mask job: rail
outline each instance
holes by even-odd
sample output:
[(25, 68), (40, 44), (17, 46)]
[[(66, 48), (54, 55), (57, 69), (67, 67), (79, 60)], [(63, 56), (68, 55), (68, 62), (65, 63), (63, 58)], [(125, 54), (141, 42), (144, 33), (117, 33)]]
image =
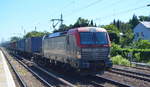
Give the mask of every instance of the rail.
[(127, 72), (125, 74), (124, 71), (114, 70), (109, 70), (109, 72), (110, 72), (122, 75), (130, 77), (137, 79), (138, 79), (150, 82), (150, 79), (145, 77), (139, 76), (133, 73), (134, 72), (130, 73)]
[[(51, 77), (54, 77), (52, 78), (56, 79), (61, 82), (65, 84), (70, 87), (76, 87), (76, 86), (63, 79), (62, 78), (55, 75), (45, 70), (39, 66), (34, 64), (35, 67), (43, 72)], [(37, 72), (31, 71), (33, 70), (29, 68), (25, 63), (21, 61), (16, 58), (15, 59), (27, 69), (40, 79), (42, 81), (45, 83), (47, 83), (45, 84), (51, 87), (53, 86), (50, 84), (45, 80), (37, 74), (35, 73)], [(28, 61), (27, 59), (26, 61)], [(24, 58), (24, 60), (25, 60), (25, 59)]]
[(116, 68), (112, 68), (112, 70), (122, 71), (125, 72), (134, 74), (143, 76), (150, 77), (150, 74), (143, 73), (139, 72), (130, 71), (128, 70)]
[(95, 79), (96, 78), (106, 81), (104, 82), (108, 82), (116, 85), (120, 87), (133, 87), (129, 85), (124, 83), (118, 82), (118, 81), (106, 78), (103, 77), (99, 75), (96, 75)]
[(18, 81), (20, 86), (23, 87), (27, 87), (26, 83), (24, 81), (19, 74), (13, 65), (10, 63), (8, 58), (5, 53), (2, 49), (1, 47), (0, 49), (4, 55), (7, 61), (14, 73), (17, 78), (17, 82)]

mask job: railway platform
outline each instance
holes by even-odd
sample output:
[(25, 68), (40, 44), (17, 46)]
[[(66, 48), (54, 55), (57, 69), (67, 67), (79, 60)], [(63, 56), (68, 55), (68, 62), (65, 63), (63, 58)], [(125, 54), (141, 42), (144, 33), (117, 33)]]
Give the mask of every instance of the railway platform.
[(1, 50), (0, 51), (0, 87), (16, 87), (16, 86), (11, 73), (8, 66), (5, 58)]

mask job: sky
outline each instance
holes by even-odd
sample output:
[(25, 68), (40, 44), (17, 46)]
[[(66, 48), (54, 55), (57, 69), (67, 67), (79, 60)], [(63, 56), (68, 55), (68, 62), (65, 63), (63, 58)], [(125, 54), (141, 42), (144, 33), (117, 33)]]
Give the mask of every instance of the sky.
[(0, 42), (7, 41), (11, 38), (9, 37), (16, 36), (21, 37), (28, 32), (35, 30), (35, 25), (37, 31), (46, 31), (51, 32), (53, 31), (51, 19), (56, 19), (60, 18), (60, 14), (62, 13), (64, 22), (63, 23), (67, 25), (72, 24), (74, 24), (78, 17), (87, 18), (85, 19), (93, 20), (98, 25), (106, 25), (112, 22), (114, 18), (115, 19), (118, 19), (125, 22), (132, 18), (133, 14), (140, 16), (140, 15), (149, 16), (150, 14), (150, 8), (145, 5), (150, 4), (150, 0), (0, 0)]

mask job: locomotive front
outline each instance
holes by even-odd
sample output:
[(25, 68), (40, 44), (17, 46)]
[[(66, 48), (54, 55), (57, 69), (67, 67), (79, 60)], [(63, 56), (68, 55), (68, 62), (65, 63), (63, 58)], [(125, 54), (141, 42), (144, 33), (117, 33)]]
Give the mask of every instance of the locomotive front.
[(112, 63), (109, 57), (110, 51), (110, 42), (108, 34), (106, 30), (102, 28), (90, 27), (84, 27), (82, 28), (78, 28), (75, 34), (77, 47), (78, 48), (76, 54), (77, 56), (76, 57), (78, 60), (78, 65), (77, 63), (79, 70), (79, 71), (83, 72), (96, 73), (101, 73), (105, 72), (103, 71), (112, 67)]

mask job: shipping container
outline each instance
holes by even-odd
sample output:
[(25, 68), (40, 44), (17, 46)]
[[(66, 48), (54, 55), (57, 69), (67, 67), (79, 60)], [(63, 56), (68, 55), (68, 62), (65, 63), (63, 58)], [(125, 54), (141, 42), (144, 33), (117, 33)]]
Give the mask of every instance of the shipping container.
[(11, 41), (10, 46), (12, 49), (16, 49), (16, 42), (12, 42)]
[(42, 37), (30, 37), (32, 38), (27, 38), (25, 41), (26, 44), (25, 51), (28, 52), (40, 53), (42, 48), (41, 49), (42, 45)]
[(21, 51), (25, 51), (25, 39), (24, 39), (17, 41), (17, 49)]

